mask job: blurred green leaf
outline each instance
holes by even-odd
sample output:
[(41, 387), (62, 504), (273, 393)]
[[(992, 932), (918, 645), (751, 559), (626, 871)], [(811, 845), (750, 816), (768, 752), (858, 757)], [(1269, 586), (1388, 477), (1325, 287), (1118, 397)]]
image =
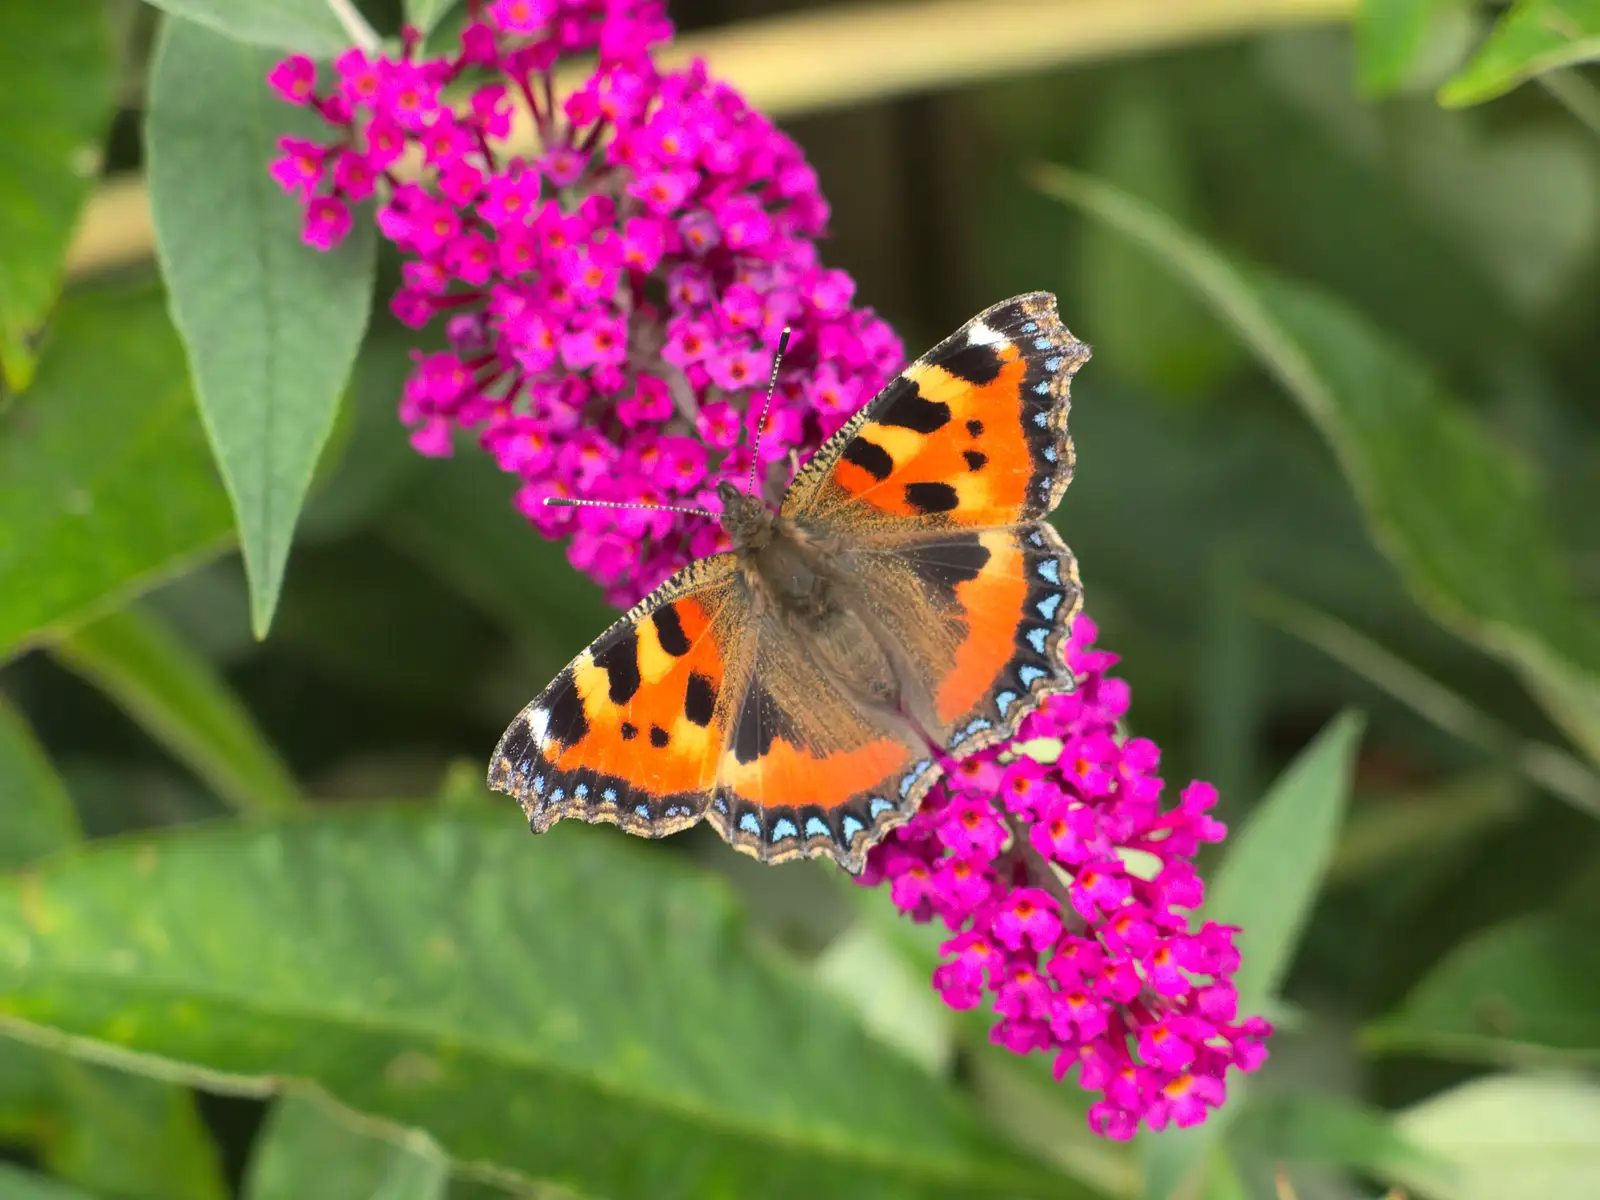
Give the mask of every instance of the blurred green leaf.
[[(1228, 336), (1208, 309), (1185, 290), (1172, 288), (1169, 274), (1112, 231), (1097, 224), (1085, 224), (1074, 324), (1093, 331), (1097, 368), (1118, 374), (1159, 394), (1197, 399), (1242, 357), (1236, 341)], [(1185, 215), (1192, 207), (1187, 148), (1165, 97), (1156, 90), (1155, 76), (1138, 74), (1113, 91), (1090, 154), (1096, 173), (1165, 210)]]
[(1437, 30), (1442, 15), (1466, 8), (1472, 0), (1361, 0), (1355, 23), (1355, 39), (1358, 58), (1358, 80), (1362, 92), (1369, 97), (1383, 96), (1399, 91), (1413, 81), (1426, 56), (1432, 34)]
[(296, 1092), (279, 1097), (254, 1145), (250, 1166), (242, 1195), (244, 1200), (300, 1200), (315, 1196), (373, 1200), (444, 1200), (449, 1178), (449, 1161), (434, 1141), (421, 1131), (394, 1129)]
[(81, 832), (71, 799), (23, 715), (0, 692), (0, 871), (8, 871), (78, 842)]
[(1380, 1053), (1428, 1053), (1457, 1060), (1512, 1065), (1600, 1063), (1600, 943), (1584, 925), (1541, 916), (1508, 922), (1474, 936), (1451, 952), (1414, 988), (1397, 1009), (1364, 1030), (1364, 1043)]
[(350, 47), (351, 41), (327, 0), (150, 0), (154, 5), (177, 18), (184, 18), (233, 41), (285, 51), (296, 51), (315, 56), (330, 57)]
[(310, 132), (320, 118), (279, 101), (264, 80), (275, 56), (182, 19), (165, 21), (152, 68), (146, 140), (157, 252), (193, 370), (202, 415), (234, 507), (251, 592), (252, 626), (260, 638), (271, 625), (298, 516), (366, 328), (375, 267), (376, 227), (359, 212), (343, 244), (325, 254), (300, 242), (300, 205), (282, 192), (266, 170), (282, 134)]
[(1448, 852), (1489, 831), (1509, 824), (1527, 810), (1528, 790), (1515, 776), (1492, 768), (1454, 777), (1427, 788), (1379, 795), (1353, 813), (1347, 822), (1327, 874), (1328, 885), (1404, 871), (1421, 856)]
[(1563, 68), (1546, 72), (1539, 77), (1539, 82), (1545, 91), (1593, 134), (1600, 135), (1600, 88), (1579, 72), (1581, 68)]
[[(127, 1200), (221, 1200), (225, 1192), (217, 1156), (188, 1092), (183, 1088), (80, 1061), (47, 1049), (0, 1036), (0, 1137), (26, 1146), (58, 1176)], [(0, 695), (0, 870), (14, 870), (41, 856), (67, 849), (81, 837), (70, 796), (19, 714)]]
[(28, 1146), (56, 1175), (123, 1200), (221, 1200), (228, 1195), (218, 1154), (186, 1088), (82, 1061), (57, 1052), (0, 1036), (0, 1135)]
[(811, 965), (818, 982), (857, 1014), (863, 1026), (887, 1045), (894, 1046), (934, 1077), (948, 1068), (953, 1051), (949, 1011), (929, 985), (927, 974), (915, 970), (892, 942), (867, 919), (854, 921), (820, 953)]
[(95, 1194), (0, 1160), (0, 1196), (4, 1196), (6, 1200), (95, 1200)]
[(301, 802), (295, 780), (236, 695), (210, 665), (152, 613), (132, 607), (78, 628), (54, 642), (51, 653), (118, 704), (130, 717), (239, 813), (258, 816), (289, 811)]
[[(1334, 848), (1349, 795), (1354, 761), (1365, 721), (1359, 713), (1345, 712), (1333, 721), (1284, 770), (1241, 829), (1231, 835), (1227, 854), (1208, 887), (1203, 918), (1241, 928), (1235, 940), (1242, 961), (1233, 981), (1238, 990), (1240, 1015), (1260, 1013), (1287, 973)], [(1232, 1079), (1233, 1102), (1201, 1126), (1141, 1136), (1147, 1198), (1154, 1200), (1178, 1195), (1208, 1163), (1212, 1146), (1232, 1121), (1243, 1087), (1241, 1079)]]
[(1299, 935), (1311, 911), (1336, 843), (1349, 795), (1355, 757), (1364, 727), (1364, 718), (1357, 712), (1345, 712), (1333, 721), (1288, 765), (1241, 828), (1232, 833), (1225, 857), (1208, 886), (1203, 918), (1242, 928), (1236, 939), (1242, 960), (1234, 979), (1242, 1014), (1256, 1013), (1275, 992), (1291, 965)]
[(1600, 58), (1600, 0), (1518, 0), (1502, 18), (1470, 62), (1439, 91), (1440, 103), (1456, 106), (1480, 103), (1500, 95), (1547, 70)]
[(1530, 1200), (1583, 1200), (1600, 1194), (1600, 1087), (1592, 1080), (1564, 1076), (1504, 1075), (1472, 1080), (1410, 1108), (1397, 1117), (1397, 1127), (1414, 1142), (1456, 1166), (1454, 1186), (1428, 1190), (1446, 1200), (1507, 1200), (1526, 1197)]
[(1385, 1179), (1404, 1178), (1414, 1185), (1426, 1180), (1425, 1193), (1433, 1196), (1447, 1173), (1447, 1164), (1409, 1139), (1384, 1112), (1335, 1095), (1316, 1093), (1255, 1093), (1244, 1102), (1229, 1133), (1229, 1145), (1270, 1161), (1352, 1168)]
[[(1362, 312), (1370, 323), (1415, 350), (1427, 346), (1441, 370), (1468, 359), (1468, 370), (1499, 370), (1519, 356), (1518, 342), (1524, 323), (1550, 316), (1590, 271), (1600, 217), (1600, 178), (1594, 168), (1592, 140), (1563, 122), (1503, 123), (1419, 103), (1384, 107), (1354, 102), (1346, 42), (1329, 32), (1324, 36), (1270, 41), (1263, 57), (1283, 98), (1322, 128), (1365, 177), (1370, 190), (1393, 197), (1365, 219), (1402, 204), (1424, 228), (1395, 250), (1410, 271), (1427, 269), (1419, 242), (1434, 239), (1485, 284), (1491, 282), (1506, 311), (1458, 286), (1449, 300), (1442, 294), (1457, 282), (1436, 276), (1413, 301), (1429, 310), (1416, 321), (1396, 317), (1391, 302), (1374, 302), (1370, 288), (1311, 264), (1306, 274)], [(1493, 342), (1467, 347), (1417, 337), (1417, 326), (1450, 320), (1452, 336), (1462, 320), (1500, 326)], [(1441, 31), (1471, 32), (1472, 17), (1456, 1), (1440, 5)], [(1339, 251), (1358, 259), (1372, 252), (1356, 236)], [(1388, 268), (1368, 261), (1360, 268), (1366, 276), (1382, 278)], [(1457, 45), (1464, 54), (1468, 46), (1460, 37), (1435, 36), (1431, 41)], [(1329, 228), (1328, 236), (1344, 244), (1349, 231)]]
[(456, 0), (403, 0), (403, 6), (406, 22), (420, 30), (425, 34), (431, 31), (444, 15), (454, 7)]
[(0, 586), (0, 660), (30, 643), (120, 603), (157, 580), (216, 552), (230, 537), (229, 507), (193, 409), (181, 348), (168, 321), (159, 291), (85, 294), (65, 302), (35, 386), (0, 415), (0, 575), (0, 581), (25, 580), (26, 586)]
[(192, 829), (59, 858), (22, 884), (0, 884), (0, 1013), (165, 1059), (164, 1069), (266, 1090), (275, 1078), (313, 1078), (349, 1107), (430, 1131), (455, 1159), (491, 1162), (602, 1194), (927, 1195), (1084, 1195), (1001, 1145), (954, 1094), (885, 1048), (745, 933), (726, 891), (609, 831), (564, 828), (535, 841), (505, 815), (381, 810), (334, 811), (280, 826)]
[(1335, 618), (1289, 598), (1262, 589), (1252, 597), (1253, 608), (1281, 628), (1315, 646), (1465, 744), (1502, 759), (1530, 780), (1592, 815), (1600, 815), (1600, 778), (1580, 761), (1559, 748), (1525, 738), (1375, 642)]
[(552, 675), (617, 616), (597, 586), (569, 566), (562, 545), (542, 538), (512, 505), (517, 483), (483, 455), (462, 455), (435, 463), (393, 499), (384, 516), (383, 531), (388, 539), (498, 621), (532, 642)]
[(36, 364), (32, 342), (55, 302), (64, 272), (64, 259), (80, 210), (99, 171), (102, 140), (113, 110), (113, 57), (105, 6), (100, 0), (10, 0), (0, 7), (0, 163), (0, 309), (0, 376), (14, 392), (30, 385)]
[(1526, 684), (1553, 720), (1587, 756), (1590, 762), (1600, 768), (1600, 689), (1589, 686), (1585, 680), (1566, 671), (1548, 670), (1540, 674), (1526, 676)]
[(1563, 125), (1518, 129), (1493, 134), (1478, 130), (1457, 115), (1433, 109), (1404, 148), (1405, 176), (1421, 204), (1464, 253), (1479, 262), (1517, 312), (1530, 317), (1548, 316), (1571, 291), (1574, 281), (1591, 273), (1600, 215), (1600, 181), (1594, 168), (1593, 142), (1579, 131)]
[(1207, 1169), (1200, 1194), (1202, 1200), (1251, 1200), (1226, 1145), (1214, 1144), (1208, 1156)]
[(1421, 365), (1355, 314), (1316, 292), (1236, 265), (1136, 198), (1090, 178), (1057, 168), (1039, 168), (1034, 181), (1044, 192), (1106, 221), (1153, 250), (1211, 301), (1297, 401), (1331, 444), (1366, 515), (1375, 540), (1398, 566), (1417, 600), (1438, 620), (1529, 676), (1600, 694), (1600, 624), (1577, 597), (1563, 558), (1551, 535), (1532, 478), (1459, 407)]

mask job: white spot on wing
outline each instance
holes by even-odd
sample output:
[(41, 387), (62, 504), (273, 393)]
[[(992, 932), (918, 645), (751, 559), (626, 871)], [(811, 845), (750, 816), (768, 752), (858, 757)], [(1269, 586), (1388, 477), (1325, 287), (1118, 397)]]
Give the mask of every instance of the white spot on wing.
[(969, 345), (994, 345), (1007, 340), (1002, 334), (980, 321), (973, 321), (968, 328), (967, 340)]
[(547, 740), (550, 715), (549, 710), (541, 707), (535, 707), (529, 713), (528, 722), (534, 746), (542, 749)]

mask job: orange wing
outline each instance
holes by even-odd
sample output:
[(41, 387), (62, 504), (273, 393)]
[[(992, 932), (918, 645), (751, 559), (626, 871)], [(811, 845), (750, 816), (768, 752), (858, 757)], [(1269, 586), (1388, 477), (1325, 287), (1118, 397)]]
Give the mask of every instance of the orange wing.
[(1047, 694), (1071, 691), (1075, 683), (1065, 664), (1064, 644), (1082, 599), (1075, 560), (1054, 529), (1042, 521), (1010, 528), (914, 536), (894, 545), (885, 542), (858, 554), (863, 604), (887, 640), (898, 647), (903, 693), (926, 737), (956, 759), (1006, 739)]
[(859, 705), (820, 665), (808, 646), (774, 613), (756, 616), (734, 555), (724, 553), (696, 562), (619, 620), (577, 658), (511, 723), (491, 759), (489, 787), (516, 796), (536, 833), (564, 818), (613, 823), (633, 833), (660, 838), (707, 818), (737, 848), (768, 862), (827, 854), (859, 873), (867, 850), (889, 828), (908, 817), (939, 773), (930, 748), (913, 726), (895, 715)]
[(518, 798), (535, 833), (566, 817), (617, 824), (630, 832), (659, 837), (693, 825), (706, 814), (731, 719), (745, 687), (739, 665), (749, 600), (732, 554), (718, 554), (693, 563), (616, 622), (573, 662), (510, 724), (491, 759), (488, 786)]
[(838, 536), (869, 541), (880, 531), (898, 539), (918, 530), (1006, 527), (1042, 517), (1057, 505), (1073, 473), (1073, 447), (1067, 428), (1070, 378), (1090, 354), (1058, 321), (1053, 295), (1035, 292), (1000, 303), (983, 312), (906, 369), (819, 451), (797, 476), (781, 512), (806, 527), (823, 527)]
[(770, 612), (760, 620), (752, 640), (750, 677), (722, 758), (708, 818), (730, 843), (767, 863), (827, 853), (853, 874), (863, 870), (867, 850), (893, 827), (909, 819), (941, 772), (935, 752), (914, 722), (885, 705), (872, 704), (841, 683), (839, 673), (827, 666), (830, 656), (814, 635)]

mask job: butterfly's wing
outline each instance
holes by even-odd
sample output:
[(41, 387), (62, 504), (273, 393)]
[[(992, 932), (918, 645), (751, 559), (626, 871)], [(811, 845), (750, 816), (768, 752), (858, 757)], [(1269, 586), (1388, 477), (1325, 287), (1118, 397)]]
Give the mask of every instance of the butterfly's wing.
[(730, 843), (768, 863), (827, 853), (853, 874), (863, 869), (867, 850), (890, 828), (908, 818), (935, 777), (935, 753), (915, 725), (899, 713), (863, 703), (838, 683), (808, 637), (771, 610), (756, 619), (748, 651), (748, 682), (732, 724), (708, 818)]
[(535, 833), (566, 817), (617, 824), (630, 832), (659, 837), (693, 825), (706, 814), (732, 718), (744, 689), (749, 653), (745, 650), (749, 597), (733, 554), (717, 554), (691, 564), (617, 621), (555, 679), (507, 728), (490, 762), (489, 787), (511, 794), (521, 803)]
[(930, 743), (957, 759), (1008, 738), (1048, 694), (1071, 691), (1075, 683), (1065, 664), (1065, 642), (1082, 600), (1075, 560), (1053, 527), (1040, 520), (1006, 528), (914, 536), (897, 543), (885, 542), (854, 554), (862, 610), (870, 613), (885, 642), (898, 648), (905, 703)]
[(1058, 321), (1052, 295), (1033, 292), (991, 307), (908, 367), (810, 461), (797, 478), (782, 513), (813, 534), (841, 547), (861, 604), (888, 643), (899, 648), (907, 699), (930, 742), (958, 757), (1004, 739), (1048, 693), (1072, 690), (1062, 645), (1082, 600), (1074, 558), (1044, 517), (1057, 505), (1071, 478), (1074, 458), (1067, 423), (1070, 379), (1090, 354)]
[(565, 818), (614, 823), (633, 833), (660, 838), (707, 818), (732, 845), (768, 862), (826, 853), (859, 872), (868, 847), (902, 810), (918, 776), (932, 761), (928, 745), (910, 724), (895, 715), (862, 707), (839, 688), (775, 612), (757, 612), (734, 554), (720, 554), (694, 563), (613, 624), (510, 723), (490, 762), (489, 787), (516, 796), (536, 833)]
[(782, 507), (782, 515), (807, 526), (824, 525), (858, 545), (882, 535), (898, 541), (916, 530), (982, 529), (1012, 526), (1042, 518), (1057, 505), (1073, 473), (1073, 449), (1067, 426), (1069, 382), (1090, 352), (1059, 323), (1053, 295), (1033, 292), (992, 306), (902, 371), (861, 412), (837, 432), (799, 472)]

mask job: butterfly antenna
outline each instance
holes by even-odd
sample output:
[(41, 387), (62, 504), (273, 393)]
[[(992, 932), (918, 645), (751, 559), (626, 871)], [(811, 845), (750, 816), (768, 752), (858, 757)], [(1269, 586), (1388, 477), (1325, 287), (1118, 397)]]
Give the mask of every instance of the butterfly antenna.
[(785, 327), (780, 336), (768, 388), (754, 434), (752, 449), (752, 464), (746, 493), (754, 496), (756, 479), (760, 441), (771, 399), (775, 390), (779, 369), (790, 339), (791, 331), (790, 327)]
[(718, 519), (718, 514), (703, 509), (688, 507), (632, 502), (616, 502), (576, 498), (556, 497), (545, 497), (542, 502), (545, 506), (560, 507), (604, 507), (616, 509), (636, 509), (675, 512)]

